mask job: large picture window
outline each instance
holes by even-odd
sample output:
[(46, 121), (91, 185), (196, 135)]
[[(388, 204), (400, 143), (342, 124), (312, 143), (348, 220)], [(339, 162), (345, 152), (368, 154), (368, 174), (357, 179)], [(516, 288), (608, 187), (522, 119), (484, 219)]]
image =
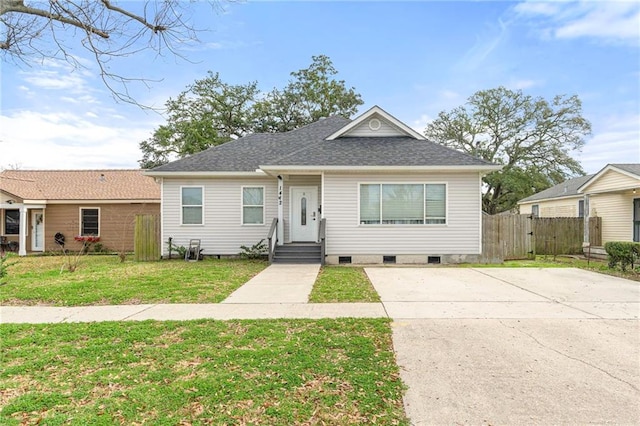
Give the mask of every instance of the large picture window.
[(264, 187), (242, 187), (242, 225), (264, 225)]
[(203, 187), (181, 187), (181, 194), (182, 218), (182, 225), (203, 225)]
[(360, 224), (446, 224), (446, 184), (360, 184)]
[(99, 236), (99, 208), (80, 208), (80, 236)]
[(18, 235), (20, 226), (20, 211), (17, 209), (5, 209), (4, 224), (4, 233), (7, 235)]

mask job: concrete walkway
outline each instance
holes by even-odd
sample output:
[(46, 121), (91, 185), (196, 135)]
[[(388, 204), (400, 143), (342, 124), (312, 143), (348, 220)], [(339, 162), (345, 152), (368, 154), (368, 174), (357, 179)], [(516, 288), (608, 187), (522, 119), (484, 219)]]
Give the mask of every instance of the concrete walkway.
[(320, 264), (272, 264), (235, 291), (221, 303), (228, 304), (254, 304), (307, 303), (314, 284), (320, 269)]

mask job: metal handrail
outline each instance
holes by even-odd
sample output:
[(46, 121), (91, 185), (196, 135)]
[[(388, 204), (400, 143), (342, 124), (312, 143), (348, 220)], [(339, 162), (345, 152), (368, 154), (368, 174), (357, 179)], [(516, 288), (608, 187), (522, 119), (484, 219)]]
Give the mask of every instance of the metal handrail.
[(326, 218), (322, 218), (320, 221), (319, 228), (319, 240), (321, 248), (321, 265), (325, 265), (325, 257), (326, 225)]
[[(268, 235), (268, 248), (269, 250), (268, 255), (268, 259), (269, 263), (273, 262), (275, 247), (276, 242), (277, 244), (277, 236), (276, 232), (277, 228), (278, 218), (274, 218), (271, 225)], [(275, 239), (274, 237), (275, 234)]]

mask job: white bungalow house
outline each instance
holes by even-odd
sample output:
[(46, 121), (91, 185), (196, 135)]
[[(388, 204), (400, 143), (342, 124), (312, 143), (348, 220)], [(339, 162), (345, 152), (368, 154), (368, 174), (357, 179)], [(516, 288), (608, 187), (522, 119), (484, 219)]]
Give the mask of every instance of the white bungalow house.
[[(482, 251), (482, 211), (481, 192), (482, 176), (501, 167), (432, 142), (376, 105), (354, 120), (333, 116), (292, 131), (276, 134), (252, 134), (145, 172), (161, 181), (162, 241), (187, 246), (191, 239), (200, 239), (204, 255), (238, 255), (241, 245), (252, 245), (263, 239), (271, 241), (272, 260), (277, 262), (378, 263), (439, 263), (477, 261)], [(169, 254), (164, 243), (163, 256)]]
[(590, 217), (601, 217), (602, 221), (601, 231), (603, 244), (609, 241), (640, 241), (640, 163), (631, 164), (608, 164), (596, 174), (572, 179), (526, 198), (518, 202), (521, 214), (532, 214), (542, 217), (584, 217), (586, 221)]

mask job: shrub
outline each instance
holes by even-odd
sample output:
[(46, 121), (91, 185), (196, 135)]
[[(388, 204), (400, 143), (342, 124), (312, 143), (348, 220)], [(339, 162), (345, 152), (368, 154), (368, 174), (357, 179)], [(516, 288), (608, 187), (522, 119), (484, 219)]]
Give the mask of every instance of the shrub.
[(608, 256), (608, 267), (614, 269), (619, 263), (622, 271), (626, 271), (627, 267), (631, 265), (632, 270), (640, 257), (640, 243), (632, 242), (626, 242), (615, 241), (611, 242), (607, 242), (604, 247)]
[(241, 250), (240, 257), (244, 259), (259, 259), (263, 257), (267, 254), (267, 246), (263, 238), (259, 242), (250, 247), (243, 245), (240, 246)]
[(184, 246), (179, 246), (173, 243), (171, 237), (166, 243), (168, 247), (168, 249), (170, 253), (170, 257), (172, 256), (172, 252), (177, 252), (179, 257), (180, 258), (184, 258), (187, 251), (187, 248)]
[(1, 254), (0, 255), (0, 284), (4, 284), (7, 278), (8, 274), (8, 268), (14, 263), (8, 261), (9, 258), (15, 254), (11, 253), (7, 253), (9, 252)]

